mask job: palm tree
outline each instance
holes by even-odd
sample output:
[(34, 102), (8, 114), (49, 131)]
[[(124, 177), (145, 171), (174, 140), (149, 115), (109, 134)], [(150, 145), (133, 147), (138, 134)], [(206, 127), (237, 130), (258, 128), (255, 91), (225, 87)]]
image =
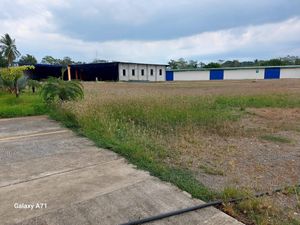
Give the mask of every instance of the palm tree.
[(15, 39), (13, 39), (8, 35), (10, 34), (5, 34), (5, 35), (1, 37), (0, 42), (0, 51), (1, 55), (2, 55), (6, 58), (8, 62), (8, 66), (12, 66), (13, 60), (20, 56), (20, 52), (18, 51), (15, 43)]
[(56, 100), (63, 101), (69, 101), (78, 99), (82, 99), (84, 96), (83, 88), (82, 84), (77, 81), (65, 81), (61, 79), (51, 77), (46, 80), (46, 81), (44, 85), (42, 86), (41, 93), (42, 96), (45, 101), (50, 103)]

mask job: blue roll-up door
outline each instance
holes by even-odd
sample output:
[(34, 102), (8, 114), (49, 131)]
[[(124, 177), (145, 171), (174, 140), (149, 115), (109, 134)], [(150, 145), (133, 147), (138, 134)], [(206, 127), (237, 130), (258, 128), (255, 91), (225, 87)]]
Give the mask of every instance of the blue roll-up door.
[(174, 79), (174, 72), (172, 71), (166, 71), (166, 81), (173, 81)]
[(280, 79), (280, 68), (266, 68), (265, 70), (264, 79)]
[(224, 70), (210, 70), (210, 80), (223, 80), (224, 78)]

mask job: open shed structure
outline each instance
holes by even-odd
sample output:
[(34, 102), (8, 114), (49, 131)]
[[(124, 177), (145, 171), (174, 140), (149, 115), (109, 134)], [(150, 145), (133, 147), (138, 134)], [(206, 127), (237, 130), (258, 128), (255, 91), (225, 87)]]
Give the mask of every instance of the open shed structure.
[(40, 64), (35, 64), (34, 66), (35, 68), (27, 71), (24, 73), (32, 79), (37, 80), (41, 80), (46, 79), (50, 77), (57, 77), (55, 78), (63, 77), (63, 79), (67, 79), (68, 77), (67, 71), (66, 70), (62, 70), (64, 66), (60, 65), (56, 65)]

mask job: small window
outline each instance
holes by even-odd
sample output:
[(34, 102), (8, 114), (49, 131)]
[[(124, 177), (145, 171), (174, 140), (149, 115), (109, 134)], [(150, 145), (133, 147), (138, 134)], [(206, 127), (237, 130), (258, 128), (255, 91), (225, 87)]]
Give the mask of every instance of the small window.
[(150, 71), (150, 75), (153, 76), (153, 72), (154, 72), (152, 68)]
[(132, 72), (132, 76), (135, 76), (135, 70), (133, 68)]
[(159, 70), (159, 75), (162, 76), (162, 69)]
[(123, 69), (123, 76), (126, 76), (126, 71), (127, 70)]
[(144, 69), (141, 70), (141, 75), (144, 76)]

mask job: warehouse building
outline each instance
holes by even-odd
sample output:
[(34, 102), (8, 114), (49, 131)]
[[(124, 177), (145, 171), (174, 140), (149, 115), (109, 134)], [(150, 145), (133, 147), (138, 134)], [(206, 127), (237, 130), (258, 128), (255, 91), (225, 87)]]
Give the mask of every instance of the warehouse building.
[(100, 81), (140, 81), (144, 82), (181, 81), (230, 80), (239, 80), (248, 79), (252, 80), (271, 79), (300, 78), (300, 66), (262, 67), (245, 67), (227, 68), (207, 69), (185, 70), (166, 70), (167, 65), (161, 64), (148, 64), (124, 62), (110, 62), (106, 63), (101, 63), (79, 64), (66, 66), (56, 65), (36, 64), (34, 69), (25, 73), (33, 79), (41, 80), (50, 77), (63, 77), (64, 80)]
[(295, 78), (300, 78), (300, 66), (295, 65), (295, 66), (268, 67), (244, 67), (228, 68), (208, 69), (186, 70), (168, 70), (166, 73), (166, 81), (189, 81), (212, 80), (235, 80), (252, 79), (256, 80), (261, 79), (272, 79)]
[(103, 81), (150, 81), (154, 82), (159, 81), (166, 81), (166, 65), (162, 64), (144, 64), (140, 63), (118, 62), (111, 62), (109, 63), (98, 63), (90, 64), (68, 65), (68, 79), (78, 79), (86, 81), (96, 81), (94, 80)]

